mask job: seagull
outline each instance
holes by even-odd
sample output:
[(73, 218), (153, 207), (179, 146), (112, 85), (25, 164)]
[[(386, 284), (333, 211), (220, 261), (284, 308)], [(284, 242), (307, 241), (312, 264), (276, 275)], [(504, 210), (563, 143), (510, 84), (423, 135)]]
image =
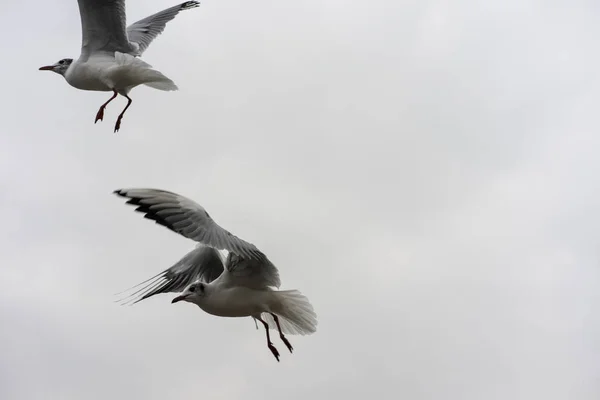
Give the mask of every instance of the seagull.
[(133, 88), (142, 84), (163, 91), (179, 90), (173, 81), (139, 58), (157, 36), (165, 29), (166, 24), (180, 12), (200, 6), (198, 1), (188, 1), (164, 10), (143, 19), (126, 28), (125, 0), (78, 0), (82, 31), (82, 45), (79, 59), (64, 58), (52, 65), (44, 66), (38, 69), (54, 72), (63, 76), (70, 85), (78, 89), (92, 91), (113, 91), (113, 96), (100, 107), (95, 119), (95, 123), (103, 120), (105, 107), (119, 94), (127, 98), (127, 104), (117, 119), (114, 132), (118, 132), (124, 114), (133, 101), (128, 95)]
[[(114, 194), (129, 199), (126, 203), (136, 206), (135, 211), (143, 213), (145, 217), (197, 243), (196, 247), (168, 269), (130, 289), (143, 287), (124, 299), (133, 304), (160, 293), (180, 293), (171, 303), (183, 301), (195, 304), (207, 313), (222, 317), (251, 317), (263, 325), (266, 332), (267, 346), (279, 363), (280, 354), (271, 341), (269, 329), (277, 329), (281, 340), (292, 354), (293, 348), (285, 334), (307, 335), (316, 332), (317, 317), (308, 299), (297, 290), (276, 290), (281, 284), (278, 270), (256, 246), (237, 237), (218, 225), (210, 216), (203, 207), (188, 198), (172, 192), (156, 189), (115, 189)], [(225, 257), (220, 251), (227, 252)]]

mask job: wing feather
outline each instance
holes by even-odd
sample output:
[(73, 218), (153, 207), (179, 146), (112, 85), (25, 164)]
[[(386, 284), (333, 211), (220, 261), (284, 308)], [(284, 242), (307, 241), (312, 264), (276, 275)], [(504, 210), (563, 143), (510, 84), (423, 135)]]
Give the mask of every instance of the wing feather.
[(117, 195), (130, 199), (125, 203), (137, 206), (134, 210), (144, 214), (145, 218), (153, 220), (157, 223), (187, 238), (219, 250), (226, 250), (244, 258), (259, 260), (266, 260), (266, 256), (254, 245), (237, 237), (217, 224), (210, 216), (203, 207), (191, 200), (175, 193), (156, 189), (120, 189), (113, 192)]
[(112, 54), (117, 51), (123, 53), (130, 53), (135, 50), (134, 46), (128, 41), (126, 30), (126, 23), (125, 0), (78, 0), (81, 21), (82, 35), (82, 46), (80, 59), (87, 60), (91, 55), (101, 52), (106, 52)]
[(217, 250), (207, 246), (199, 245), (187, 254), (174, 265), (149, 279), (125, 291), (126, 292), (139, 288), (138, 290), (124, 297), (120, 301), (124, 303), (134, 304), (157, 294), (183, 291), (188, 285), (199, 280), (209, 283), (216, 279), (224, 270), (223, 261)]
[(197, 1), (188, 1), (169, 8), (154, 14), (134, 23), (127, 28), (127, 34), (130, 41), (137, 44), (138, 48), (136, 55), (141, 55), (148, 47), (153, 40), (164, 31), (166, 24), (173, 19), (181, 11), (198, 7), (200, 3)]
[(233, 253), (229, 253), (225, 265), (228, 273), (225, 275), (227, 284), (233, 286), (242, 286), (258, 290), (263, 290), (269, 287), (275, 287), (279, 288), (281, 284), (279, 273), (277, 269), (273, 263), (265, 257), (263, 260), (245, 259)]

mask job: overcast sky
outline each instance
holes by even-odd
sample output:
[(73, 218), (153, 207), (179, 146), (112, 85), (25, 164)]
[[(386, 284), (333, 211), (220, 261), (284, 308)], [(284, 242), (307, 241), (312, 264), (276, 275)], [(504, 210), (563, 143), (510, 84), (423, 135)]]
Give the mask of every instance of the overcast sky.
[[(0, 206), (2, 210), (0, 266), (0, 399), (355, 399), (590, 400), (600, 398), (600, 156), (600, 54), (598, 48), (600, 8), (597, 1), (468, 0), (356, 1), (326, 0), (284, 1), (205, 0), (199, 8), (179, 14), (142, 57), (177, 83), (178, 93), (137, 87), (119, 133), (113, 134), (114, 121), (125, 103), (122, 97), (108, 106), (103, 123), (94, 124), (95, 113), (111, 93), (78, 91), (57, 75), (36, 69), (80, 53), (80, 24), (76, 0), (8, 1), (1, 11), (4, 33), (0, 130)], [(190, 303), (171, 305), (172, 294), (157, 296), (131, 307), (118, 306), (113, 295), (169, 267), (195, 244), (145, 219), (110, 192), (121, 187), (152, 187), (178, 192), (202, 204), (220, 225), (261, 248), (279, 268), (284, 289), (299, 288), (312, 302), (320, 320), (316, 335), (289, 338), (296, 350), (291, 356), (277, 339), (282, 361), (277, 364), (251, 320), (212, 317)], [(176, 4), (173, 0), (127, 1), (129, 23)]]

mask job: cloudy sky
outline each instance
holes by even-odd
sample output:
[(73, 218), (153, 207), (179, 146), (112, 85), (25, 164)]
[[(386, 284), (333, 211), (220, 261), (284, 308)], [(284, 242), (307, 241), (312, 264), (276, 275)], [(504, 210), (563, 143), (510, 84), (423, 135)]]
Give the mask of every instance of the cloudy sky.
[[(76, 1), (50, 0), (36, 3), (8, 0), (1, 11), (5, 36), (0, 127), (0, 206), (3, 210), (0, 261), (0, 399), (365, 399), (498, 399), (591, 400), (600, 397), (600, 157), (600, 79), (598, 1), (470, 0), (345, 1), (337, 0), (273, 1), (205, 0), (200, 8), (180, 14), (144, 55), (144, 59), (178, 83), (179, 92), (163, 92), (143, 87), (132, 90), (133, 103), (118, 134), (113, 133), (114, 120), (126, 102), (121, 98), (109, 105), (103, 123), (93, 124), (96, 110), (111, 94), (75, 90), (58, 75), (36, 71), (38, 67), (80, 54), (80, 23)], [(114, 294), (144, 280), (176, 262), (194, 243), (142, 218), (110, 192), (121, 187), (154, 187), (178, 192), (200, 202), (220, 225), (261, 248), (280, 269), (284, 288), (298, 288), (311, 299), (320, 320), (316, 335), (289, 338), (297, 351), (291, 356), (278, 340), (282, 361), (277, 364), (251, 320), (216, 318), (189, 304), (170, 305), (171, 295), (157, 296), (131, 307), (117, 306)], [(127, 1), (130, 23), (177, 3), (173, 0)]]

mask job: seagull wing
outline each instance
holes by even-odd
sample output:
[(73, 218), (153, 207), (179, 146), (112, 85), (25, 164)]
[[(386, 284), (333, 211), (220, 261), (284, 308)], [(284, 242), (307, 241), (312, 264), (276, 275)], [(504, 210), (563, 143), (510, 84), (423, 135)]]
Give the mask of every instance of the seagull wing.
[(210, 216), (202, 206), (183, 196), (167, 191), (155, 189), (120, 189), (113, 192), (118, 195), (129, 199), (126, 203), (137, 206), (136, 211), (145, 214), (145, 218), (151, 219), (177, 233), (185, 237), (216, 249), (223, 250), (239, 255), (240, 257), (258, 260), (265, 260), (266, 256), (254, 245), (241, 239), (219, 226)]
[(229, 286), (242, 286), (257, 290), (263, 290), (269, 287), (275, 287), (279, 288), (281, 284), (279, 273), (277, 269), (273, 263), (265, 257), (263, 260), (249, 259), (241, 257), (233, 253), (229, 253), (225, 265), (226, 271), (222, 278), (224, 283)]
[(210, 247), (199, 244), (195, 249), (191, 251), (175, 264), (171, 267), (126, 291), (138, 289), (121, 300), (125, 303), (129, 303), (134, 304), (140, 301), (160, 293), (181, 292), (190, 284), (199, 280), (209, 283), (219, 277), (224, 270), (223, 261), (218, 251)]
[(199, 1), (187, 1), (179, 5), (169, 8), (147, 17), (127, 27), (127, 34), (130, 41), (138, 45), (138, 50), (136, 55), (141, 55), (155, 38), (164, 31), (166, 24), (174, 18), (181, 11), (191, 9), (199, 6)]
[(126, 25), (125, 0), (78, 0), (81, 20), (82, 34), (82, 46), (80, 59), (85, 60), (96, 53), (100, 53), (104, 52), (112, 54), (116, 51), (124, 53), (131, 53), (135, 51), (137, 46), (132, 45), (127, 38)]

